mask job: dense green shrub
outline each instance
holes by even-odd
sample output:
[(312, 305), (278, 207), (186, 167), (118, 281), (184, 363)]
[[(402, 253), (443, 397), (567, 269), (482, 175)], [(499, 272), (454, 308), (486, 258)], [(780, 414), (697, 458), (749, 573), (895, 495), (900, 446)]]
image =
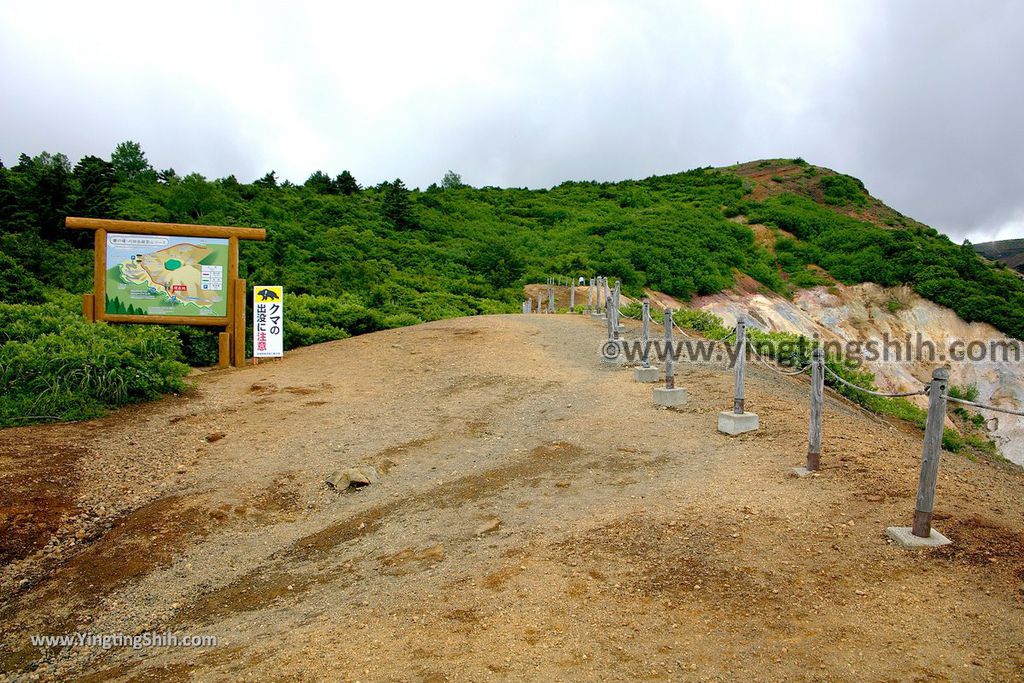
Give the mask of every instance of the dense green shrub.
[(1019, 276), (1003, 266), (982, 261), (969, 244), (957, 245), (930, 230), (913, 231), (883, 228), (839, 214), (804, 197), (786, 194), (769, 198), (762, 202), (747, 202), (743, 207), (750, 221), (773, 225), (794, 234), (802, 244), (798, 247), (780, 238), (776, 248), (794, 263), (814, 263), (826, 269), (831, 276), (847, 284), (874, 282), (884, 286), (910, 285), (922, 296), (954, 310), (965, 320), (986, 322), (1016, 338), (1024, 338), (1024, 283)]
[(824, 176), (818, 181), (823, 192), (826, 203), (837, 205), (850, 204), (864, 205), (867, 200), (867, 193), (861, 181), (848, 175), (837, 174)]
[[(207, 365), (216, 361), (216, 334), (213, 330), (86, 326), (77, 319), (78, 294), (92, 288), (91, 235), (63, 229), (63, 217), (70, 213), (124, 219), (263, 226), (269, 231), (266, 242), (242, 242), (241, 273), (252, 284), (281, 284), (286, 290), (286, 348), (402, 325), (458, 316), (519, 311), (523, 284), (543, 281), (548, 274), (576, 276), (601, 272), (620, 279), (626, 295), (637, 296), (647, 287), (684, 299), (732, 287), (739, 272), (775, 292), (832, 282), (808, 266), (817, 265), (843, 283), (909, 284), (924, 297), (953, 308), (967, 320), (985, 321), (1014, 336), (1024, 337), (1024, 283), (1007, 269), (983, 263), (968, 245), (956, 246), (930, 228), (900, 221), (900, 229), (881, 228), (849, 217), (800, 195), (785, 194), (751, 202), (751, 181), (709, 168), (616, 183), (566, 182), (548, 190), (474, 188), (455, 181), (420, 192), (397, 180), (364, 189), (346, 172), (331, 180), (326, 172), (313, 173), (305, 185), (290, 184), (270, 173), (255, 183), (153, 172), (137, 144), (120, 145), (116, 163), (89, 156), (74, 166), (60, 154), (22, 155), (11, 169), (0, 164), (0, 276), (7, 284), (0, 301), (35, 304), (9, 313), (4, 352), (20, 359), (18, 368), (36, 367), (32, 349), (45, 336), (66, 333), (68, 349), (51, 349), (68, 358), (83, 344), (115, 358), (143, 343), (166, 352), (165, 360)], [(859, 180), (825, 171), (808, 180), (815, 168), (796, 158), (802, 170), (797, 181), (819, 188), (827, 203), (863, 205), (869, 197)], [(739, 215), (792, 233), (794, 239), (779, 235), (772, 252), (757, 244), (750, 228), (727, 219)], [(716, 338), (725, 329), (699, 312), (682, 311), (677, 321)], [(70, 416), (123, 400), (120, 393), (108, 396), (86, 383), (83, 389), (92, 402), (61, 412)], [(128, 401), (160, 383), (140, 375), (140, 387), (127, 383)], [(160, 373), (168, 387), (174, 386), (175, 365)]]
[(179, 339), (172, 331), (151, 326), (120, 326), (87, 323), (80, 315), (80, 310), (55, 303), (39, 304), (0, 304), (0, 317), (8, 321), (0, 349), (0, 426), (14, 425), (37, 419), (78, 419), (99, 415), (109, 408), (158, 397), (163, 394), (185, 390), (189, 367), (181, 362)]

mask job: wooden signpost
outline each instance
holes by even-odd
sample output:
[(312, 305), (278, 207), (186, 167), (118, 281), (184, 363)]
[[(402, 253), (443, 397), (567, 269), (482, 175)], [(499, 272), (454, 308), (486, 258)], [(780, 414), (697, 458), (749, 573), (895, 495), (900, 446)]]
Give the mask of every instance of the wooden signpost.
[[(267, 232), (260, 228), (197, 225), (67, 217), (64, 225), (70, 229), (94, 230), (94, 292), (83, 296), (83, 314), (87, 320), (114, 323), (220, 326), (218, 366), (245, 365), (246, 315), (246, 281), (238, 277), (239, 239), (264, 240)], [(108, 281), (122, 291), (108, 292)], [(124, 261), (108, 263), (108, 254)]]

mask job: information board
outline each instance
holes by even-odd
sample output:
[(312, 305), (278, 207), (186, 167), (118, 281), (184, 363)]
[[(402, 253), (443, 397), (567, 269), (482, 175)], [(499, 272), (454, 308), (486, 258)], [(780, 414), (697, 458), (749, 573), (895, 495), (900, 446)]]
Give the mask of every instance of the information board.
[(106, 238), (106, 314), (129, 315), (220, 317), (227, 315), (229, 239), (135, 234), (109, 233)]

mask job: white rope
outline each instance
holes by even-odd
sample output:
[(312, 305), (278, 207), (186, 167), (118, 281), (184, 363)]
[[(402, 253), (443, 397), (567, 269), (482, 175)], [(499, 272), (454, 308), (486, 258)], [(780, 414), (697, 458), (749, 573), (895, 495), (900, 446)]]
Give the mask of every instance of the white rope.
[(952, 397), (947, 395), (943, 397), (950, 401), (971, 406), (976, 408), (1014, 415), (1020, 416), (1024, 416), (1024, 411), (1019, 411), (992, 406)]
[(801, 367), (790, 371), (784, 371), (779, 369), (768, 363), (755, 351), (758, 360), (761, 365), (777, 374), (784, 376), (796, 376), (802, 374), (810, 367), (810, 362)]
[(724, 336), (718, 339), (711, 339), (711, 341), (722, 342), (727, 340), (735, 334), (736, 330), (737, 329), (733, 328)]
[(750, 344), (750, 347), (756, 358), (763, 366), (776, 373), (785, 376), (795, 376), (803, 373), (810, 366), (810, 362), (795, 370), (787, 371), (781, 370), (768, 363), (762, 355), (758, 351), (755, 344)]
[[(728, 332), (725, 336), (717, 339), (711, 338), (705, 338), (706, 341), (717, 342), (723, 342), (727, 340), (735, 334), (735, 328)], [(679, 326), (677, 322), (673, 318), (673, 326), (678, 330), (686, 337), (690, 339), (697, 340), (697, 338), (687, 334), (685, 330)]]
[(672, 324), (685, 338), (692, 339), (696, 339), (690, 335), (677, 324), (673, 318)]
[(827, 365), (824, 365), (825, 370), (841, 383), (853, 389), (869, 394), (881, 397), (890, 398), (906, 397), (927, 394), (924, 389), (912, 392), (900, 393), (886, 393), (870, 390), (851, 383), (840, 376), (833, 371)]

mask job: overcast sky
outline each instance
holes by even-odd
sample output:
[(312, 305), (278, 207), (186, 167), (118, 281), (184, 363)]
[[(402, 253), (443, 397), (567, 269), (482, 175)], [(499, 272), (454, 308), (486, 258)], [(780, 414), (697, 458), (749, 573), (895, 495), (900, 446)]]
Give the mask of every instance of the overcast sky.
[(876, 197), (958, 239), (1024, 238), (1024, 2), (876, 2), (476, 2), (459, 3), (175, 3), (5, 2), (0, 8), (0, 156), (9, 166), (19, 153), (64, 152), (74, 161), (86, 153), (107, 157), (119, 140), (139, 140), (154, 167), (250, 181), (271, 169), (298, 183), (318, 168), (334, 174), (348, 168), (363, 185), (398, 177), (423, 188), (453, 168), (471, 185), (548, 187), (567, 179), (617, 180), (769, 157), (798, 157), (860, 177)]

